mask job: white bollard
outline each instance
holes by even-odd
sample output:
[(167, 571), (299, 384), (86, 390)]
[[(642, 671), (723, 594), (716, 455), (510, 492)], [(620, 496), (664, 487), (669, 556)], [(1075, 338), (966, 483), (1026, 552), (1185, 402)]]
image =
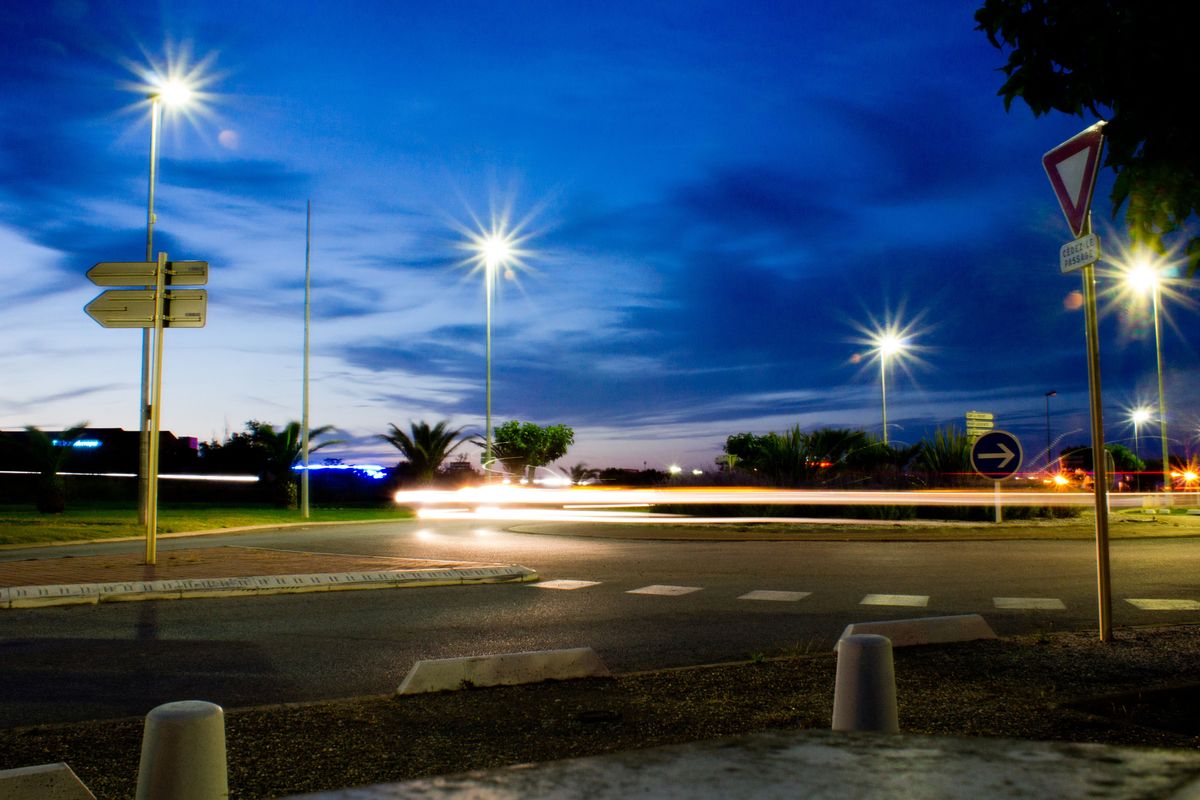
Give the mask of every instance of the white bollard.
[(855, 634), (839, 639), (832, 727), (836, 731), (868, 731), (895, 733), (899, 732), (894, 671), (891, 641), (886, 637), (873, 634)]
[(145, 721), (136, 795), (137, 800), (224, 800), (229, 797), (223, 711), (219, 705), (202, 701), (181, 701), (161, 705), (151, 710)]

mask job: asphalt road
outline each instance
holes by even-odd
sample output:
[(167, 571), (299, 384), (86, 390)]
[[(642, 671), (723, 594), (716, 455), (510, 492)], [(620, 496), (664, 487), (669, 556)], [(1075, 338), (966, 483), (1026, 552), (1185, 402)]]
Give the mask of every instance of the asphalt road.
[[(1001, 634), (1096, 627), (1095, 546), (1085, 541), (925, 542), (692, 542), (632, 541), (508, 533), (478, 524), (413, 522), (161, 541), (159, 548), (236, 545), (332, 552), (521, 563), (538, 570), (544, 583), (562, 580), (596, 582), (575, 589), (551, 589), (529, 584), (324, 593), (242, 598), (120, 603), (0, 611), (0, 726), (142, 714), (162, 701), (203, 698), (230, 707), (391, 692), (417, 659), (590, 645), (614, 670), (624, 671), (744, 659), (752, 654), (828, 650), (848, 622), (981, 612)], [(1192, 539), (1117, 540), (1111, 547), (1115, 625), (1200, 621), (1200, 610), (1143, 610), (1128, 600), (1200, 600), (1200, 543)], [(137, 542), (103, 547), (141, 549)], [(95, 552), (94, 544), (74, 551)]]

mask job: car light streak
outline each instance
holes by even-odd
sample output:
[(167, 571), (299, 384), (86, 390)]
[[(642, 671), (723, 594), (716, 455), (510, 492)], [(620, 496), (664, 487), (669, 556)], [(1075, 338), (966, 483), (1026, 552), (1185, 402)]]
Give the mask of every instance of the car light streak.
[[(998, 499), (994, 491), (957, 490), (886, 491), (796, 490), (741, 488), (679, 488), (645, 489), (578, 487), (559, 489), (491, 485), (465, 488), (453, 491), (429, 490), (401, 491), (394, 495), (396, 503), (415, 508), (422, 517), (470, 513), (506, 519), (542, 519), (545, 512), (530, 507), (557, 506), (561, 513), (575, 513), (569, 519), (580, 519), (579, 512), (629, 507), (705, 505), (912, 506), (994, 506)], [(1000, 503), (1007, 506), (1092, 506), (1095, 498), (1088, 492), (1040, 491), (1019, 490), (1000, 494)], [(1110, 505), (1119, 508), (1141, 507), (1149, 497), (1156, 502), (1170, 504), (1176, 501), (1170, 493), (1110, 493)], [(641, 519), (649, 516), (643, 512), (610, 512)], [(746, 521), (742, 518), (719, 518), (729, 522)]]

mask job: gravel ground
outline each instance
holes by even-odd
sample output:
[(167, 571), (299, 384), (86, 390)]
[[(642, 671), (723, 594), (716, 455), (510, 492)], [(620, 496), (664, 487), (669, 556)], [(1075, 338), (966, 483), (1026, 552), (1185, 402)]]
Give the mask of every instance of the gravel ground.
[[(231, 798), (262, 798), (697, 740), (770, 729), (829, 728), (836, 662), (832, 653), (792, 653), (740, 663), (529, 686), (482, 689), (401, 698), (369, 697), (324, 703), (226, 710)], [(895, 653), (900, 725), (908, 733), (1056, 740), (1195, 749), (1200, 744), (1200, 629), (1184, 626), (1117, 630), (1113, 643), (1100, 643), (1094, 633), (1059, 633), (962, 644), (898, 649)], [(73, 724), (0, 730), (0, 769), (61, 761), (69, 763), (98, 798), (128, 798), (134, 794), (142, 725), (141, 717)]]

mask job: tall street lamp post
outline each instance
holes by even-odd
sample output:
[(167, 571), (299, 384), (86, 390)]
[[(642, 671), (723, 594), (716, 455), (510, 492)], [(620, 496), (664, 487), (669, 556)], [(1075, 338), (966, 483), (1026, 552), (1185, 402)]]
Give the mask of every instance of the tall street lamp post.
[[(161, 121), (164, 104), (171, 107), (183, 107), (192, 96), (191, 90), (184, 82), (168, 79), (159, 82), (158, 90), (150, 95), (151, 107), (151, 137), (149, 163), (149, 182), (147, 215), (146, 262), (155, 261), (153, 239), (156, 216), (154, 209)], [(139, 459), (139, 519), (142, 524), (146, 523), (149, 512), (150, 470), (149, 471), (152, 404), (151, 391), (151, 341), (153, 330), (149, 328), (142, 328), (141, 388), (138, 417), (140, 434)]]
[(887, 368), (889, 357), (898, 353), (906, 347), (905, 343), (900, 337), (893, 333), (884, 333), (876, 338), (877, 349), (880, 356), (881, 376), (882, 414), (883, 431), (882, 436), (883, 444), (888, 445), (887, 405), (886, 401), (887, 391)]
[(479, 241), (479, 247), (483, 262), (485, 277), (485, 362), (486, 369), (485, 388), (486, 419), (485, 424), (485, 452), (484, 461), (485, 479), (489, 477), (493, 461), (492, 392), (492, 308), (496, 273), (511, 257), (512, 241), (505, 235), (493, 233)]
[(1045, 416), (1046, 438), (1046, 468), (1049, 472), (1052, 460), (1051, 453), (1052, 444), (1051, 439), (1050, 412), (1050, 398), (1058, 395), (1055, 390), (1045, 391)]
[(1140, 459), (1139, 429), (1142, 424), (1150, 420), (1151, 416), (1151, 412), (1148, 408), (1140, 407), (1135, 409), (1131, 412), (1130, 419), (1134, 427), (1135, 443), (1134, 454)]
[(1160, 287), (1162, 280), (1160, 273), (1146, 260), (1140, 260), (1127, 272), (1127, 280), (1134, 289), (1142, 293), (1148, 291), (1151, 295), (1156, 354), (1158, 409), (1162, 455), (1163, 491), (1170, 491), (1171, 487), (1163, 374), (1163, 361), (1161, 343), (1160, 304)]

